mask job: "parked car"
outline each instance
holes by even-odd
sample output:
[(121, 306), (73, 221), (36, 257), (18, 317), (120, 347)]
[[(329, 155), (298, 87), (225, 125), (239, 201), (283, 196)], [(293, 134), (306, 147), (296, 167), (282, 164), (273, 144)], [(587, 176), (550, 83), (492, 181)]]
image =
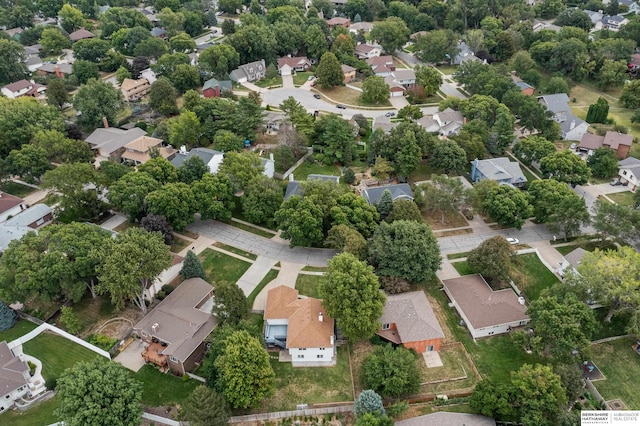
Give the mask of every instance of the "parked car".
[(515, 238), (511, 237), (507, 237), (509, 238), (505, 238), (507, 242), (512, 245), (516, 245), (519, 244), (519, 240)]
[(394, 112), (387, 112), (385, 115), (385, 117), (392, 117), (396, 115), (396, 113)]
[(622, 185), (622, 182), (616, 179), (612, 179), (610, 183), (611, 186), (617, 186)]
[(346, 106), (342, 104), (338, 104), (337, 103), (336, 108), (341, 109), (346, 109)]
[(318, 94), (314, 94), (313, 97), (317, 99), (321, 99), (321, 96)]
[(316, 77), (314, 75), (310, 75), (312, 76), (309, 76), (307, 80), (310, 81), (314, 80)]
[(573, 150), (575, 150), (577, 147), (578, 146), (577, 143), (573, 143), (570, 145), (570, 149)]

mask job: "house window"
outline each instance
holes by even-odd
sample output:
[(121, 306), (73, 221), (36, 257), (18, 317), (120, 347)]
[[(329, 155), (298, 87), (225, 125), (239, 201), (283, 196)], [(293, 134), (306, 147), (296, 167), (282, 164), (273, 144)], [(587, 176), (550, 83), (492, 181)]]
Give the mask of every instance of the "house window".
[(325, 356), (321, 354), (318, 354), (317, 357), (319, 359), (323, 358)]
[(44, 218), (41, 218), (36, 221), (36, 225), (39, 226), (43, 224), (44, 222)]
[(298, 350), (302, 351), (306, 351), (306, 348), (299, 348)]
[(386, 330), (390, 329), (390, 325), (388, 322), (387, 324), (383, 324), (382, 326), (382, 330)]
[(296, 356), (298, 357), (296, 358), (300, 359), (304, 359), (304, 355), (302, 354), (300, 354)]
[(178, 359), (173, 356), (168, 357), (170, 358), (170, 361), (174, 363), (178, 363), (179, 362)]
[(322, 351), (326, 350), (326, 348), (318, 348)]
[(432, 345), (428, 345), (426, 349), (427, 353), (428, 352), (434, 351), (434, 346)]

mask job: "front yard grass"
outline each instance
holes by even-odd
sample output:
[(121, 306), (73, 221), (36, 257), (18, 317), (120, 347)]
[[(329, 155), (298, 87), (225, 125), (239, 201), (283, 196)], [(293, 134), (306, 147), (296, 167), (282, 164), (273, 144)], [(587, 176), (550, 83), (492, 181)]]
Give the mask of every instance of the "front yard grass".
[(604, 375), (606, 379), (593, 382), (597, 389), (606, 400), (617, 399), (621, 399), (630, 410), (636, 410), (640, 409), (640, 392), (638, 392), (638, 384), (640, 381), (640, 356), (633, 351), (632, 346), (636, 341), (631, 338), (624, 338), (619, 340), (593, 345), (592, 348), (593, 360)]
[(474, 272), (469, 266), (466, 260), (465, 261), (461, 261), (451, 262), (452, 265), (456, 270), (459, 274), (463, 276), (466, 275), (474, 274)]
[(610, 337), (626, 335), (627, 333), (626, 328), (629, 323), (631, 315), (630, 312), (620, 313), (613, 316), (610, 322), (605, 323), (604, 320), (608, 312), (608, 308), (602, 307), (593, 310), (596, 320), (596, 330), (591, 338), (593, 341)]
[[(290, 362), (282, 363), (272, 357), (270, 361), (276, 375), (275, 394), (262, 402), (260, 408), (256, 410), (260, 412), (269, 411), (294, 410), (297, 404), (308, 404), (349, 401), (353, 401), (352, 387), (347, 346), (342, 346), (337, 349), (337, 364), (333, 367), (292, 367)], [(277, 356), (273, 352), (271, 356)]]
[(414, 172), (409, 175), (408, 180), (413, 183), (419, 182), (431, 179), (432, 175), (435, 171), (431, 167), (426, 160), (422, 160)]
[(294, 86), (301, 86), (308, 81), (309, 76), (311, 76), (315, 74), (312, 72), (298, 72), (294, 75), (293, 76), (293, 80)]
[(277, 77), (270, 79), (264, 78), (258, 81), (255, 81), (252, 83), (259, 87), (264, 88), (269, 88), (273, 86), (282, 86), (282, 77), (278, 75)]
[(253, 226), (231, 220), (227, 224), (234, 227), (254, 234), (268, 239), (272, 238), (275, 234), (275, 232), (272, 233), (264, 231)]
[(299, 274), (296, 281), (295, 288), (303, 295), (316, 298), (320, 298), (319, 290), (319, 286), (323, 278), (322, 276), (314, 275), (309, 275)]
[(528, 296), (529, 300), (536, 300), (544, 289), (550, 288), (554, 284), (559, 282), (558, 278), (541, 262), (535, 253), (529, 253), (516, 256), (512, 263), (512, 268), (511, 277), (521, 290)]
[(142, 399), (142, 404), (155, 407), (160, 406), (179, 404), (182, 405), (191, 392), (201, 383), (192, 379), (184, 381), (177, 377), (170, 374), (164, 374), (151, 365), (145, 365), (136, 373), (131, 372), (132, 376), (144, 384)]
[(23, 198), (28, 195), (36, 191), (36, 189), (16, 182), (10, 181), (5, 181), (0, 184), (0, 191), (4, 192), (11, 195), (21, 198)]
[(67, 369), (73, 367), (76, 363), (93, 359), (97, 357), (104, 358), (96, 353), (65, 338), (52, 333), (44, 332), (33, 339), (25, 343), (23, 346), (24, 353), (31, 355), (40, 360), (43, 366), (42, 370), (42, 374), (47, 381), (58, 378)]
[(306, 161), (293, 172), (295, 180), (306, 180), (309, 174), (320, 174), (327, 175), (340, 176), (341, 172), (339, 168), (334, 165), (326, 165), (319, 163), (310, 163)]
[(23, 319), (19, 319), (12, 328), (3, 332), (0, 332), (0, 342), (5, 341), (10, 342), (26, 334), (36, 328), (37, 324), (31, 322)]
[(231, 246), (225, 244), (220, 242), (215, 242), (213, 245), (222, 249), (239, 255), (248, 259), (255, 260), (257, 259), (257, 255), (253, 254), (254, 253), (247, 252), (238, 248)]
[(208, 282), (215, 286), (226, 283), (236, 283), (238, 280), (246, 271), (250, 267), (250, 263), (207, 248), (199, 256), (204, 268)]
[(170, 247), (170, 251), (173, 253), (178, 253), (180, 252), (190, 244), (190, 242), (189, 241), (179, 237), (175, 236), (174, 237), (173, 241)]
[(263, 290), (265, 286), (276, 278), (278, 277), (279, 271), (275, 269), (271, 269), (265, 276), (254, 290), (250, 294), (247, 298), (249, 309), (252, 309), (253, 305), (258, 294)]
[(422, 210), (422, 216), (426, 223), (435, 231), (445, 229), (467, 227), (470, 225), (459, 211), (449, 212), (444, 213), (444, 220), (442, 220), (442, 215), (440, 212), (433, 210)]
[(632, 207), (634, 206), (634, 198), (635, 194), (629, 191), (625, 192), (610, 194), (606, 195), (616, 203), (623, 206)]
[(362, 92), (343, 86), (337, 86), (331, 89), (325, 89), (319, 88), (317, 89), (321, 94), (338, 103), (358, 106), (381, 107), (390, 107), (391, 105), (388, 100), (377, 104), (373, 104), (365, 102), (361, 99)]

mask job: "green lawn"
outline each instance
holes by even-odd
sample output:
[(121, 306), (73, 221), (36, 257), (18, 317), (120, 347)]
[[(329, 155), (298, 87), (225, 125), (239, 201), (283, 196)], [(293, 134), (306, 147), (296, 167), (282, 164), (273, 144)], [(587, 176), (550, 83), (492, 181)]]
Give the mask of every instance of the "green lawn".
[(52, 399), (39, 403), (26, 411), (10, 411), (0, 415), (0, 423), (13, 426), (40, 426), (49, 425), (57, 422), (60, 420), (53, 414), (59, 405), (59, 397), (53, 397)]
[(250, 263), (221, 253), (210, 249), (205, 249), (199, 256), (205, 270), (208, 282), (215, 286), (224, 283), (236, 283), (238, 280), (250, 266)]
[(424, 160), (417, 166), (415, 171), (409, 175), (408, 180), (411, 182), (417, 182), (431, 179), (433, 173), (436, 173), (436, 171), (432, 169), (430, 165)]
[(557, 277), (544, 265), (540, 261), (535, 253), (527, 253), (529, 254), (518, 255), (512, 263), (513, 268), (511, 274), (512, 278), (523, 292), (528, 296), (529, 300), (534, 300), (538, 298), (543, 290), (550, 287), (559, 281)]
[(630, 192), (624, 192), (606, 195), (613, 200), (617, 204), (630, 207), (634, 206), (634, 200), (635, 194)]
[(314, 275), (307, 275), (299, 274), (297, 278), (295, 286), (299, 293), (303, 295), (311, 297), (320, 298), (319, 291), (319, 287), (320, 283), (323, 278), (322, 276)]
[(254, 234), (268, 239), (273, 237), (276, 233), (267, 232), (252, 226), (237, 222), (232, 220), (232, 221), (227, 222), (227, 224), (234, 227)]
[(253, 304), (257, 296), (267, 284), (275, 279), (278, 275), (279, 271), (272, 268), (265, 276), (258, 285), (251, 293), (247, 298), (249, 309), (252, 309)]
[(599, 241), (591, 241), (585, 242), (580, 244), (563, 246), (554, 248), (563, 255), (570, 253), (578, 247), (580, 247), (588, 251), (594, 251), (597, 247), (601, 250), (608, 250), (617, 248), (613, 243), (609, 243), (602, 246)]
[(352, 387), (348, 355), (346, 346), (337, 348), (337, 365), (333, 367), (292, 367), (290, 362), (282, 363), (275, 359), (270, 360), (276, 375), (276, 391), (272, 397), (262, 402), (261, 406), (258, 411), (272, 411), (291, 410), (295, 409), (296, 404), (303, 403), (309, 404), (348, 401), (353, 401)]
[(470, 252), (461, 252), (463, 253), (459, 253), (451, 254), (447, 255), (447, 259), (451, 260), (464, 258), (468, 257), (468, 256)]
[(458, 67), (456, 66), (440, 65), (436, 67), (436, 68), (442, 72), (447, 75), (453, 75), (458, 69)]
[(638, 384), (640, 381), (640, 356), (632, 350), (632, 346), (636, 341), (633, 339), (621, 339), (592, 346), (593, 360), (607, 379), (593, 382), (597, 389), (606, 400), (617, 399), (622, 399), (628, 409), (635, 410), (640, 409), (640, 392), (638, 392)]
[(628, 312), (618, 314), (613, 316), (611, 322), (605, 323), (604, 320), (609, 310), (603, 307), (604, 308), (593, 309), (596, 319), (597, 327), (592, 337), (592, 340), (597, 340), (610, 337), (625, 335), (627, 334), (626, 329), (627, 324), (629, 324), (632, 315)]
[(105, 359), (96, 353), (77, 344), (63, 337), (50, 333), (42, 333), (23, 345), (24, 352), (37, 358), (43, 363), (42, 374), (47, 381), (51, 379), (56, 379), (67, 369), (73, 367), (76, 363), (93, 359), (97, 357)]
[(258, 81), (252, 82), (257, 86), (263, 88), (268, 88), (274, 86), (282, 86), (282, 79), (281, 75), (271, 79), (264, 78)]
[(337, 176), (341, 175), (340, 169), (333, 165), (327, 166), (320, 163), (310, 163), (306, 161), (294, 171), (294, 176), (296, 180), (305, 180), (309, 174), (320, 174)]
[(468, 261), (458, 261), (456, 262), (451, 262), (452, 266), (457, 270), (460, 275), (467, 275), (474, 274), (474, 272), (469, 266), (467, 262)]
[(322, 267), (308, 266), (304, 266), (306, 267), (302, 268), (302, 271), (317, 272), (325, 272), (329, 269), (326, 267)]
[(37, 325), (29, 321), (22, 319), (18, 319), (15, 325), (10, 329), (0, 333), (0, 342), (5, 341), (10, 342), (26, 334), (37, 327)]
[(257, 259), (257, 255), (253, 254), (254, 253), (247, 252), (238, 248), (224, 244), (225, 243), (215, 242), (213, 245), (220, 248), (230, 252), (234, 253), (252, 260), (256, 260)]
[(449, 300), (443, 291), (439, 291), (441, 286), (430, 283), (426, 286), (428, 293), (440, 303), (441, 310), (445, 313), (447, 325), (452, 332), (456, 340), (463, 344), (472, 358), (478, 370), (483, 378), (490, 378), (498, 383), (505, 383), (509, 381), (511, 371), (517, 371), (524, 363), (546, 363), (547, 361), (538, 356), (526, 353), (523, 348), (515, 346), (509, 334), (480, 339), (474, 342), (466, 328), (460, 324), (460, 318), (453, 308), (448, 307)]
[(179, 404), (183, 404), (187, 397), (200, 382), (191, 379), (186, 382), (179, 378), (170, 374), (164, 374), (151, 365), (145, 365), (136, 373), (131, 373), (134, 378), (144, 383), (144, 388), (142, 398), (142, 403), (151, 406), (159, 406)]
[(174, 235), (174, 239), (170, 247), (170, 251), (173, 253), (178, 253), (188, 246), (190, 243), (189, 241), (179, 237), (175, 236)]
[(314, 73), (312, 72), (298, 72), (293, 76), (293, 80), (294, 86), (300, 86), (304, 84), (308, 79), (308, 77), (314, 75)]
[(4, 192), (17, 197), (22, 198), (36, 191), (34, 188), (18, 183), (11, 181), (7, 181), (0, 183), (0, 191)]

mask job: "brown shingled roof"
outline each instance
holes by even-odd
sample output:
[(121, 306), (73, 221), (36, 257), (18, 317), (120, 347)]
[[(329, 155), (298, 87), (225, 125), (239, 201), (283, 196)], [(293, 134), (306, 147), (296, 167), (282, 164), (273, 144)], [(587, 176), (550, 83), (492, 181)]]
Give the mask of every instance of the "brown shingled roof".
[(0, 191), (0, 213), (4, 212), (24, 202), (22, 199)]

